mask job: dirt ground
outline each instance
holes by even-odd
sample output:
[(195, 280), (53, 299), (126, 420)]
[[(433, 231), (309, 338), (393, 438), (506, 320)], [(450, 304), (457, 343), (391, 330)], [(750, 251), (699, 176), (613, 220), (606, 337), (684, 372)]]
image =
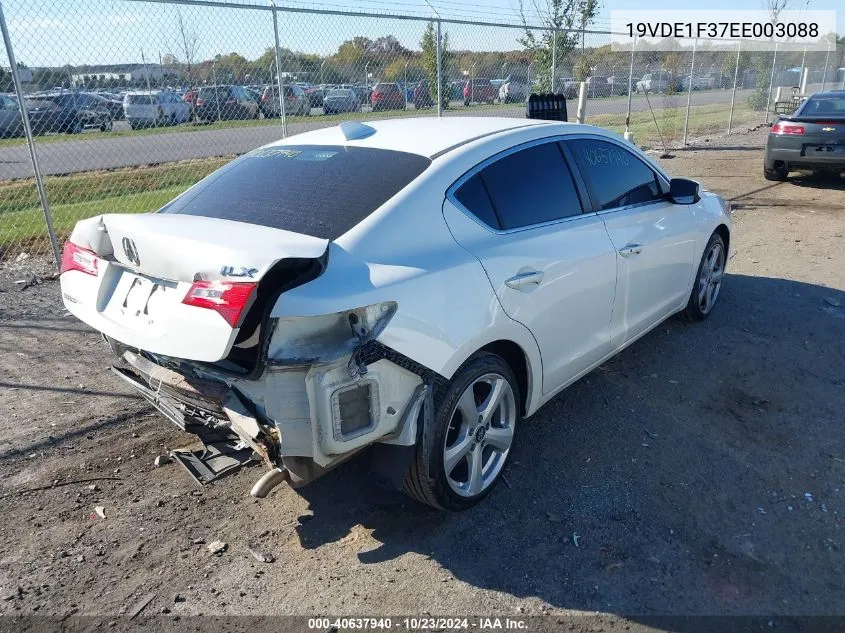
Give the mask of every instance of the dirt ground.
[[(572, 387), (524, 424), (504, 481), (480, 507), (462, 514), (442, 514), (372, 489), (364, 476), (365, 456), (298, 492), (282, 486), (261, 502), (247, 494), (262, 470), (250, 468), (201, 490), (176, 464), (154, 468), (154, 457), (191, 441), (110, 375), (108, 347), (63, 310), (55, 281), (18, 291), (6, 283), (0, 291), (0, 615), (126, 615), (151, 594), (143, 614), (445, 615), (613, 613), (629, 624), (653, 614), (751, 614), (775, 617), (845, 612), (845, 180), (796, 177), (779, 185), (762, 179), (764, 130), (699, 145), (663, 161), (672, 174), (695, 177), (735, 203), (732, 257), (717, 308), (708, 321), (692, 326), (672, 319)], [(228, 546), (215, 556), (206, 546), (217, 539)], [(249, 550), (273, 556), (274, 562), (258, 562)]]

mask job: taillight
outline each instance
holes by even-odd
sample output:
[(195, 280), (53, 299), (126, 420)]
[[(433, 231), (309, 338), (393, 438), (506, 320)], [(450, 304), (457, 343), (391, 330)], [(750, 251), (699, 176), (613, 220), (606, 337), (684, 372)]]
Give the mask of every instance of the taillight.
[(97, 276), (98, 272), (98, 255), (69, 241), (65, 243), (62, 254), (60, 273), (76, 270), (90, 275)]
[(205, 100), (203, 99), (199, 99), (199, 98), (195, 100), (195, 104), (198, 106), (201, 106), (205, 104)]
[(265, 102), (270, 100), (270, 96), (268, 95), (263, 95), (262, 97), (262, 101), (266, 101)]
[(237, 327), (243, 313), (248, 306), (256, 287), (258, 283), (248, 282), (200, 281), (192, 284), (182, 303), (188, 305), (215, 310), (224, 318), (231, 327)]
[(805, 130), (804, 126), (786, 122), (777, 122), (772, 126), (771, 131), (772, 134), (800, 135), (804, 134)]

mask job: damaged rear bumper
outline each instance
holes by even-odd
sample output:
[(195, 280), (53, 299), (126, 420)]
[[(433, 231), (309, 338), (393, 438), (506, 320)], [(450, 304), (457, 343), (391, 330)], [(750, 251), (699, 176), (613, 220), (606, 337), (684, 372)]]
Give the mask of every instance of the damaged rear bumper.
[(171, 455), (185, 467), (198, 483), (205, 484), (250, 463), (262, 461), (271, 469), (253, 488), (254, 496), (264, 496), (277, 482), (288, 481), (292, 487), (303, 486), (373, 443), (407, 447), (416, 444), (418, 419), (431, 389), (421, 374), (379, 354), (362, 361), (361, 355), (351, 354), (330, 362), (291, 366), (269, 365), (258, 380), (238, 379), (217, 374), (207, 368), (192, 367), (193, 372), (165, 367), (134, 351), (125, 350), (122, 355), (127, 367), (113, 367), (113, 371), (182, 430), (198, 436), (205, 446), (202, 451), (172, 451)]

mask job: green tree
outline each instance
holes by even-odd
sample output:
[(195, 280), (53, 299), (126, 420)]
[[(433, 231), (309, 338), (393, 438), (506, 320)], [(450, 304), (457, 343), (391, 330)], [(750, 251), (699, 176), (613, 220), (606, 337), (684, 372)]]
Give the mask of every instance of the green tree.
[(580, 82), (586, 80), (591, 73), (591, 66), (589, 58), (586, 56), (580, 56), (573, 66), (573, 76), (574, 80)]
[(1, 67), (0, 68), (0, 92), (10, 92), (14, 89), (13, 84), (11, 72), (8, 71)]
[(545, 7), (541, 6), (540, 0), (533, 3), (534, 10), (539, 14), (539, 26), (543, 28), (539, 36), (529, 26), (522, 0), (519, 1), (519, 11), (524, 31), (523, 35), (518, 41), (531, 55), (537, 70), (535, 75), (538, 81), (538, 89), (543, 92), (556, 89), (552, 76), (553, 60), (556, 65), (556, 70), (562, 67), (568, 56), (575, 48), (579, 41), (578, 28), (582, 31), (580, 38), (584, 49), (583, 31), (593, 22), (599, 7), (598, 0), (545, 0)]
[[(421, 58), (421, 65), (428, 78), (432, 98), (436, 100), (437, 90), (437, 53), (436, 30), (434, 22), (428, 22), (420, 44), (422, 49)], [(452, 56), (449, 46), (449, 38), (448, 33), (443, 33), (441, 39), (441, 89), (442, 107), (445, 109), (449, 107), (450, 97), (449, 81), (448, 79)]]

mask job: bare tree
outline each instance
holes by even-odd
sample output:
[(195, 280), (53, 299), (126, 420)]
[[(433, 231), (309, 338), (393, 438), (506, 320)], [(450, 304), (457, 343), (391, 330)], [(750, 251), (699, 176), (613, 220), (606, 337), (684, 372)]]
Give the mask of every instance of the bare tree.
[(186, 73), (186, 80), (190, 85), (192, 82), (192, 71), (195, 61), (198, 42), (198, 36), (196, 32), (190, 25), (186, 23), (179, 7), (177, 7), (177, 26), (180, 40), (176, 43), (176, 47), (179, 51), (179, 55), (174, 54), (172, 50), (168, 51), (175, 57), (183, 57)]
[(789, 0), (765, 0), (766, 8), (769, 14), (770, 22), (773, 24), (777, 23), (780, 15), (787, 7)]

